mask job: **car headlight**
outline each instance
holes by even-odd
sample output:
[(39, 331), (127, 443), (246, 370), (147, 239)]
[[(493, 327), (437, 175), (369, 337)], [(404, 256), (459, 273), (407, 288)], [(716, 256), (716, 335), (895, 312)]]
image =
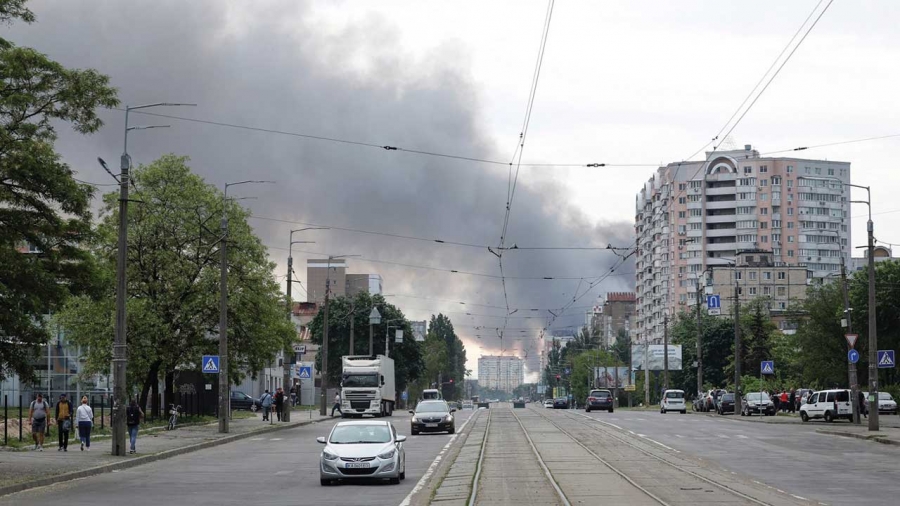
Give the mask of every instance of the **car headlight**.
[(421, 421), (420, 420), (418, 417), (413, 416), (411, 420), (413, 423), (417, 423)]
[(378, 458), (385, 460), (393, 458), (395, 454), (395, 451), (396, 450), (392, 449), (387, 452), (378, 455)]
[(451, 415), (446, 415), (443, 419), (444, 422), (452, 422), (453, 420), (453, 416)]
[(338, 456), (327, 451), (323, 451), (323, 458), (326, 460), (332, 461), (337, 459), (339, 457)]

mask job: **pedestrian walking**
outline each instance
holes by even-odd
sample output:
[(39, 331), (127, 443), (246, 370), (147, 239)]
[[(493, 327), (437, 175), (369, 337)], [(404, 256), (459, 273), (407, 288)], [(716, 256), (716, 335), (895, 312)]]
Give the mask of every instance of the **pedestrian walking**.
[(794, 388), (790, 388), (789, 401), (789, 407), (790, 413), (795, 413), (796, 409), (797, 399), (797, 393)]
[(341, 409), (341, 399), (340, 392), (336, 392), (334, 399), (334, 403), (332, 408), (331, 415), (333, 418), (334, 414), (335, 410), (336, 410), (341, 413), (341, 416), (343, 416), (343, 413)]
[(132, 399), (126, 411), (126, 419), (130, 441), (130, 454), (136, 454), (136, 443), (140, 422), (144, 415), (136, 400)]
[(260, 399), (260, 402), (263, 409), (263, 421), (268, 421), (269, 419), (272, 403), (273, 405), (274, 400), (268, 389), (266, 389), (263, 395)]
[(29, 413), (29, 422), (32, 428), (32, 437), (35, 443), (34, 448), (35, 451), (43, 451), (44, 438), (48, 420), (47, 420), (49, 408), (48, 404), (43, 398), (42, 394), (38, 393), (35, 400), (30, 404)]
[(69, 433), (72, 428), (72, 422), (71, 418), (74, 413), (73, 407), (66, 394), (61, 394), (55, 408), (55, 419), (57, 423), (59, 445), (57, 450), (67, 452)]
[(789, 398), (788, 393), (784, 390), (782, 390), (781, 397), (781, 401), (782, 411), (786, 412), (788, 409), (788, 402)]
[(93, 425), (93, 417), (94, 417), (92, 409), (88, 404), (88, 400), (87, 396), (83, 396), (81, 400), (81, 404), (76, 411), (76, 421), (79, 433), (79, 437), (81, 442), (81, 451), (85, 450), (90, 451), (90, 437)]
[(859, 411), (862, 416), (867, 419), (868, 411), (866, 404), (866, 397), (862, 390), (858, 390), (858, 399)]
[(282, 416), (284, 408), (285, 401), (285, 397), (284, 390), (280, 387), (276, 390), (275, 399), (275, 408), (277, 419), (278, 421), (282, 421)]
[(781, 402), (780, 397), (776, 390), (771, 397), (774, 406), (775, 412), (779, 411)]
[(296, 406), (297, 394), (296, 386), (292, 386), (290, 390), (291, 406)]

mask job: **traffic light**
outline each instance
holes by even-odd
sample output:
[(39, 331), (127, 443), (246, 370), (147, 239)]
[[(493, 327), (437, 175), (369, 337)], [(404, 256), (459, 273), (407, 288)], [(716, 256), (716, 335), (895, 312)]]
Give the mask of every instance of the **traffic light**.
[(452, 385), (454, 382), (454, 381), (451, 377), (450, 382)]
[(556, 380), (558, 381), (560, 380), (560, 376), (558, 373), (556, 376)]

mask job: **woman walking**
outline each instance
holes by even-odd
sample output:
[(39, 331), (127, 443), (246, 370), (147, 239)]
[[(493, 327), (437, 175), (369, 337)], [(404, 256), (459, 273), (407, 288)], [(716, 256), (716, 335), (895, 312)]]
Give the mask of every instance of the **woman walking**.
[(77, 408), (76, 415), (76, 419), (82, 451), (86, 448), (90, 452), (90, 436), (93, 425), (93, 412), (91, 408), (88, 404), (88, 400), (87, 396), (83, 396), (81, 400), (81, 405)]
[(136, 442), (139, 429), (140, 420), (145, 416), (143, 412), (140, 408), (136, 400), (132, 399), (129, 406), (126, 411), (126, 419), (130, 440), (130, 454), (136, 454)]

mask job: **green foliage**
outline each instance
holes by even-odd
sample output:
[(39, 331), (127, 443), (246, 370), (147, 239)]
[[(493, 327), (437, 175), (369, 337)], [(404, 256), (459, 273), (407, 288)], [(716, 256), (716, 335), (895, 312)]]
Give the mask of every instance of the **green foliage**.
[[(703, 359), (703, 381), (704, 389), (723, 386), (727, 381), (726, 368), (732, 358), (734, 337), (733, 319), (702, 314), (700, 320), (703, 337), (701, 342)], [(692, 394), (697, 390), (696, 368), (691, 365), (696, 361), (697, 320), (695, 313), (681, 312), (671, 330), (672, 343), (682, 345), (683, 370), (670, 372), (670, 386)]]
[[(354, 342), (355, 354), (368, 353), (368, 316), (372, 306), (377, 306), (382, 316), (382, 324), (373, 326), (373, 350), (376, 355), (385, 355), (386, 338), (390, 335), (390, 356), (395, 362), (395, 380), (397, 392), (405, 390), (409, 384), (420, 377), (425, 366), (423, 358), (422, 343), (415, 342), (409, 322), (398, 308), (386, 302), (381, 295), (373, 295), (363, 292), (354, 297), (337, 297), (329, 300), (329, 312), (328, 327), (329, 331), (328, 384), (334, 386), (339, 384), (341, 377), (342, 361), (341, 357), (349, 354), (350, 319), (354, 318)], [(323, 344), (324, 311), (320, 310), (309, 324), (312, 342), (319, 345)], [(394, 338), (396, 329), (403, 329), (403, 343), (395, 343)], [(316, 369), (322, 371), (322, 353), (316, 356)]]
[[(92, 70), (68, 69), (33, 49), (18, 47), (4, 39), (0, 39), (0, 219), (0, 318), (0, 381), (13, 372), (28, 382), (33, 376), (33, 363), (39, 346), (50, 338), (42, 315), (57, 311), (70, 294), (87, 293), (95, 281), (93, 260), (84, 248), (91, 238), (90, 203), (93, 189), (74, 180), (73, 172), (55, 151), (56, 127), (66, 124), (82, 134), (94, 133), (102, 124), (95, 109), (118, 106), (115, 89), (109, 86), (109, 78)], [(30, 23), (35, 19), (22, 0), (5, 0), (0, 3), (0, 22), (9, 23), (17, 19)], [(36, 248), (35, 252), (25, 253), (19, 250), (28, 244)]]
[[(139, 167), (133, 175), (139, 201), (129, 209), (127, 282), (128, 286), (127, 323), (129, 384), (142, 387), (142, 403), (150, 386), (161, 373), (167, 377), (167, 387), (171, 387), (171, 376), (177, 368), (197, 369), (202, 354), (216, 354), (218, 347), (219, 291), (221, 231), (216, 225), (223, 213), (223, 194), (190, 171), (186, 158), (167, 155), (148, 166)], [(275, 354), (290, 344), (297, 334), (286, 316), (286, 303), (272, 274), (273, 264), (268, 262), (266, 250), (247, 223), (248, 212), (232, 201), (224, 205), (228, 220), (228, 317), (229, 353), (228, 374), (233, 382), (239, 382), (246, 372), (252, 374), (271, 364)], [(73, 343), (85, 347), (87, 362), (86, 373), (108, 370), (114, 331), (115, 268), (116, 262), (118, 219), (117, 192), (106, 194), (95, 252), (103, 269), (104, 292), (98, 297), (83, 297), (72, 299), (58, 318)]]
[(614, 356), (610, 353), (596, 349), (580, 352), (572, 357), (571, 373), (569, 380), (571, 387), (571, 392), (578, 401), (582, 402), (586, 399), (590, 389), (594, 386), (594, 368), (598, 366), (604, 366), (611, 367), (615, 365)]
[(441, 385), (442, 394), (445, 399), (452, 400), (459, 398), (461, 393), (466, 372), (466, 351), (462, 342), (455, 333), (451, 320), (442, 314), (432, 315), (428, 333), (443, 341), (445, 345), (447, 366), (441, 378), (444, 382), (448, 382), (452, 379), (454, 383)]
[[(840, 323), (843, 313), (843, 297), (840, 283), (827, 283), (823, 285), (810, 287), (802, 307), (802, 317), (796, 335), (796, 345), (799, 350), (800, 360), (802, 367), (800, 379), (804, 387), (814, 385), (818, 387), (847, 384), (847, 344)], [(857, 344), (857, 349), (865, 345), (862, 339)], [(866, 367), (859, 367), (862, 373)], [(855, 323), (859, 318), (853, 318)]]
[[(900, 349), (900, 276), (900, 261), (888, 261), (876, 262), (875, 277), (876, 324), (878, 349)], [(858, 365), (860, 385), (867, 383), (869, 318), (868, 289), (868, 269), (855, 273), (849, 283), (849, 293), (853, 331), (860, 336), (855, 348), (861, 353)], [(900, 383), (900, 377), (896, 368), (879, 370), (879, 384), (887, 384)], [(846, 346), (843, 353), (844, 360), (846, 356)]]

